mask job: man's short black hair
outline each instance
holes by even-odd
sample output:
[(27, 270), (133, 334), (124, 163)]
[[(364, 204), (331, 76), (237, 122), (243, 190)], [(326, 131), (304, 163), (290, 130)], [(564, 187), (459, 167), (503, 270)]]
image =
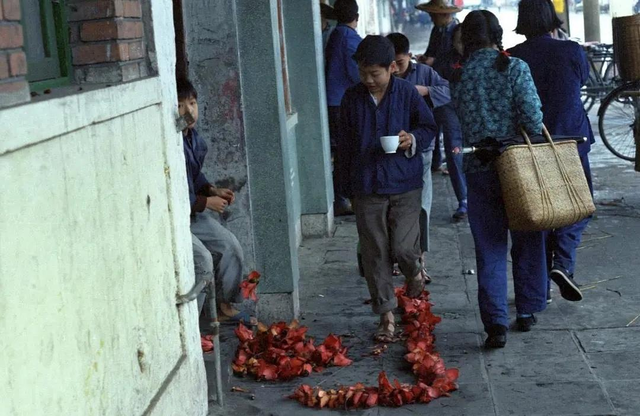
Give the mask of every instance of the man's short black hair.
[(388, 68), (395, 59), (395, 50), (391, 41), (383, 36), (375, 35), (368, 35), (359, 45), (353, 57), (359, 65), (366, 66), (372, 66), (377, 65)]
[(558, 18), (551, 0), (521, 0), (518, 6), (518, 18), (515, 32), (530, 38), (545, 35), (562, 26), (563, 22)]
[(352, 22), (358, 18), (359, 7), (356, 0), (337, 0), (334, 5), (334, 15), (338, 23), (346, 24)]
[(410, 43), (408, 38), (404, 34), (395, 32), (397, 33), (392, 33), (387, 35), (387, 39), (389, 39), (393, 45), (395, 50), (395, 55), (404, 54), (409, 54), (410, 48)]
[(198, 96), (197, 91), (193, 85), (188, 79), (184, 78), (177, 79), (177, 90), (178, 100), (181, 101), (186, 100), (190, 98), (193, 98), (197, 100)]

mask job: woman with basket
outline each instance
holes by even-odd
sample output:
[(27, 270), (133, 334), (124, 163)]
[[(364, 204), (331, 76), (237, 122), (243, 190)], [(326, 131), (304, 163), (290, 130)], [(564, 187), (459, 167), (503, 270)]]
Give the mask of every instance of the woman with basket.
[[(542, 103), (545, 125), (552, 135), (573, 135), (588, 138), (577, 147), (581, 162), (590, 190), (592, 185), (588, 154), (594, 141), (592, 129), (580, 98), (580, 90), (589, 78), (589, 64), (583, 48), (577, 42), (554, 39), (553, 32), (562, 25), (550, 0), (520, 0), (516, 32), (527, 37), (526, 41), (509, 50), (512, 55), (525, 61), (529, 66)], [(581, 240), (582, 234), (589, 221), (588, 217), (573, 224), (547, 232), (547, 256), (550, 278), (559, 286), (562, 297), (570, 301), (581, 301), (583, 296), (573, 278), (576, 260), (576, 252)], [(548, 303), (552, 299), (548, 293)]]
[[(470, 12), (462, 24), (462, 39), (465, 57), (462, 67), (458, 69), (452, 86), (453, 96), (462, 127), (465, 146), (472, 146), (488, 137), (517, 136), (521, 127), (531, 134), (539, 134), (542, 129), (541, 103), (528, 67), (523, 61), (510, 57), (502, 48), (502, 29), (495, 15), (487, 10)], [(508, 223), (499, 178), (493, 163), (485, 164), (472, 154), (465, 157), (465, 169), (468, 185), (469, 221), (475, 244), (478, 278), (478, 298), (482, 321), (488, 336), (484, 345), (489, 348), (501, 348), (505, 346), (507, 330), (509, 325), (507, 294)], [(512, 255), (518, 330), (529, 331), (536, 322), (535, 313), (543, 311), (546, 306), (547, 272), (543, 232), (511, 231)]]

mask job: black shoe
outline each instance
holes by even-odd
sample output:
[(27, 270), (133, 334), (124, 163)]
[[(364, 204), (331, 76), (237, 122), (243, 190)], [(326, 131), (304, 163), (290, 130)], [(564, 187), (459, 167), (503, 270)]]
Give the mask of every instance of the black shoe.
[(493, 349), (498, 348), (504, 348), (506, 344), (507, 338), (507, 327), (497, 324), (490, 327), (486, 330), (488, 336), (485, 342), (485, 348)]
[(528, 317), (517, 317), (516, 321), (516, 325), (519, 331), (524, 332), (528, 332), (531, 330), (532, 326), (536, 324), (537, 322), (536, 318), (533, 314)]
[(549, 287), (547, 291), (547, 301), (546, 299), (547, 304), (551, 304), (552, 302), (551, 292), (551, 288)]
[(582, 293), (574, 281), (573, 276), (564, 270), (559, 268), (553, 268), (550, 273), (549, 277), (557, 284), (560, 290), (561, 296), (565, 299), (569, 301), (581, 301), (583, 297)]

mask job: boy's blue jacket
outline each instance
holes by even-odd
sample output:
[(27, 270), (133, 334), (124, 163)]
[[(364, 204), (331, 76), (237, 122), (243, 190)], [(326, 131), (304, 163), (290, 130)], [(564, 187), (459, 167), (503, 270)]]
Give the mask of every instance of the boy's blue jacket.
[(332, 31), (325, 49), (326, 60), (325, 67), (327, 106), (340, 106), (341, 101), (346, 90), (360, 82), (358, 66), (353, 57), (362, 39), (354, 29), (344, 24), (340, 24)]
[[(367, 88), (361, 82), (347, 91), (342, 101), (340, 120), (341, 125), (338, 141), (336, 172), (340, 188), (344, 196), (351, 197), (367, 194), (398, 194), (421, 188), (423, 169), (421, 151), (429, 145), (435, 136), (437, 129), (432, 113), (412, 83), (392, 76), (385, 95), (377, 107)], [(416, 141), (416, 153), (411, 157), (407, 157), (404, 151), (399, 150), (394, 154), (385, 154), (380, 142), (380, 137), (388, 135), (397, 135), (402, 130), (413, 134)]]
[(195, 129), (190, 129), (187, 135), (183, 135), (183, 143), (186, 165), (186, 173), (189, 191), (190, 204), (192, 212), (202, 212), (206, 205), (206, 196), (201, 195), (203, 190), (209, 186), (209, 182), (203, 173), (202, 169), (208, 149), (206, 142), (200, 137)]

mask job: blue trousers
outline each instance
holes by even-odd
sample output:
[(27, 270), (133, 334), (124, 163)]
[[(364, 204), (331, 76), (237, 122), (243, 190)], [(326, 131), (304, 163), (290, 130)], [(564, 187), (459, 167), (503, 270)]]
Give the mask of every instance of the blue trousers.
[[(466, 176), (468, 187), (468, 217), (475, 244), (478, 286), (478, 298), (482, 321), (486, 330), (492, 325), (497, 324), (509, 327), (507, 295), (508, 291), (507, 281), (508, 229), (507, 218), (498, 177), (495, 171), (469, 173)], [(520, 314), (529, 314), (543, 311), (546, 307), (546, 294), (548, 277), (546, 263), (544, 237), (544, 232), (521, 232), (511, 231), (512, 246), (511, 253), (513, 271), (516, 311)]]
[[(590, 217), (574, 224), (547, 232), (546, 244), (547, 260), (549, 270), (553, 268), (560, 268), (565, 270), (572, 275), (575, 270), (577, 248), (581, 242), (582, 234), (589, 222)], [(590, 189), (593, 195), (592, 179), (588, 154), (581, 155), (581, 161)]]
[[(459, 204), (467, 199), (467, 186), (463, 170), (463, 157), (462, 153), (454, 154), (453, 150), (457, 147), (461, 149), (463, 145), (462, 133), (459, 120), (455, 112), (454, 106), (450, 103), (436, 108), (433, 111), (435, 120), (440, 130), (443, 134), (444, 141), (445, 157), (452, 185)], [(437, 140), (434, 155), (440, 154), (439, 140)], [(440, 164), (435, 162), (436, 157), (434, 157), (434, 164), (437, 168)]]

